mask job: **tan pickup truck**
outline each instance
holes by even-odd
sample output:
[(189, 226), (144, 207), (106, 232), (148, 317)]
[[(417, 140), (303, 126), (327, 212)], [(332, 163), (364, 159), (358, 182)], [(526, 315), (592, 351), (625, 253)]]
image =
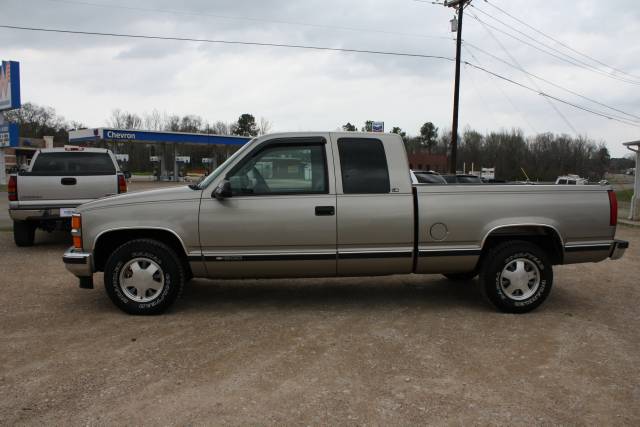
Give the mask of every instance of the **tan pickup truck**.
[(489, 300), (501, 311), (520, 313), (530, 311), (542, 303), (551, 292), (554, 265), (590, 262), (621, 258), (629, 243), (615, 239), (617, 208), (615, 194), (609, 186), (593, 185), (576, 186), (507, 184), (412, 184), (405, 150), (401, 138), (395, 134), (318, 132), (267, 135), (251, 140), (199, 184), (109, 197), (81, 205), (72, 219), (73, 246), (63, 256), (67, 269), (80, 278), (80, 287), (93, 288), (93, 272), (103, 271), (106, 291), (117, 307), (131, 314), (151, 314), (165, 311), (177, 298), (189, 278), (261, 278), (355, 276), (376, 276), (398, 274), (443, 274), (453, 280), (469, 280), (478, 276)]

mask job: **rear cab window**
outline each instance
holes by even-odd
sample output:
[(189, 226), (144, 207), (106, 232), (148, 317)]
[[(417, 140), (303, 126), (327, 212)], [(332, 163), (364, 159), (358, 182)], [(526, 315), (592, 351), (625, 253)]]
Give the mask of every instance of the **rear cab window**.
[(35, 175), (112, 175), (116, 174), (116, 168), (112, 159), (108, 153), (82, 152), (40, 152), (31, 166), (30, 174)]
[(337, 142), (339, 152), (342, 178), (343, 194), (378, 194), (390, 192), (390, 183), (387, 159), (382, 142), (380, 140), (371, 138), (340, 138)]

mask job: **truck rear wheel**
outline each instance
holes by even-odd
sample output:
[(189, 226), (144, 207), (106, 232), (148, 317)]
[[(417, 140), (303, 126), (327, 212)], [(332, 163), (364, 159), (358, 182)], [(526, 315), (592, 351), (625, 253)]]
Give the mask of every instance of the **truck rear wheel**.
[(509, 241), (501, 244), (492, 249), (486, 256), (480, 276), (485, 294), (492, 303), (501, 311), (511, 313), (523, 313), (531, 311), (540, 305), (548, 296), (551, 290), (553, 282), (553, 276), (552, 265), (544, 252), (537, 245), (524, 241)]
[(35, 238), (35, 234), (36, 228), (35, 224), (27, 221), (14, 221), (13, 225), (13, 229), (14, 241), (17, 246), (22, 247), (33, 246)]
[(160, 314), (170, 307), (180, 295), (185, 281), (185, 274), (182, 262), (172, 249), (163, 243), (150, 239), (136, 239), (124, 244), (114, 251), (107, 261), (104, 270), (104, 282), (107, 293), (116, 306), (127, 313), (141, 315)]

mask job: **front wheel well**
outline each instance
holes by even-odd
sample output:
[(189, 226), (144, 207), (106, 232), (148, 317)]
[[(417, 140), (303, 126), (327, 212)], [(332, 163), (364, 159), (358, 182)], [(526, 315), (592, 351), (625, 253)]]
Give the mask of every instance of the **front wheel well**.
[(495, 247), (504, 242), (513, 240), (526, 241), (534, 244), (541, 248), (547, 255), (550, 262), (554, 265), (562, 264), (564, 255), (562, 240), (555, 229), (548, 226), (537, 225), (533, 226), (508, 226), (492, 231), (486, 238), (483, 245), (480, 263), (482, 262), (482, 258)]
[(120, 246), (129, 241), (137, 239), (152, 239), (163, 243), (170, 247), (178, 256), (183, 262), (183, 266), (188, 277), (192, 276), (186, 253), (181, 241), (176, 235), (167, 230), (155, 229), (124, 229), (110, 231), (100, 235), (95, 243), (93, 254), (94, 267), (96, 271), (103, 271), (109, 256)]

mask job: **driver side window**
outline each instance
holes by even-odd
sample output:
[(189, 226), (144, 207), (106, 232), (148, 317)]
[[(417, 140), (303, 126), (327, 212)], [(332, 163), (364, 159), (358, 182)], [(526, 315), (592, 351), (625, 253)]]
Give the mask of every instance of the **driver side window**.
[(324, 144), (315, 144), (313, 145), (273, 145), (259, 151), (228, 176), (233, 194), (237, 196), (246, 195), (295, 194), (328, 194), (328, 187), (325, 148)]

